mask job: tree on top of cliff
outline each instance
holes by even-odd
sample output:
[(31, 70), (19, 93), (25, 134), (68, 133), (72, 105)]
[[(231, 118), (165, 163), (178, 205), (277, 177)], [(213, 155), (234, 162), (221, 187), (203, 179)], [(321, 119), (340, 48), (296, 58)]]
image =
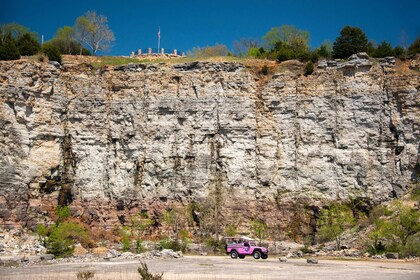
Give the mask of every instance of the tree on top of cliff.
[(39, 43), (35, 40), (33, 38), (30, 34), (31, 33), (25, 33), (24, 35), (20, 37), (17, 41), (17, 46), (21, 55), (30, 56), (36, 54), (40, 49), (41, 48)]
[(0, 41), (0, 60), (15, 60), (20, 59), (20, 54), (18, 48), (17, 48), (13, 39), (10, 34), (5, 38), (4, 42)]
[(70, 26), (64, 26), (64, 27), (57, 29), (55, 37), (50, 41), (49, 42), (53, 45), (59, 48), (60, 52), (63, 54), (68, 54), (75, 55), (77, 54), (90, 55), (90, 51), (87, 49), (83, 47), (83, 45), (76, 40), (76, 35), (75, 28)]
[(336, 40), (333, 45), (333, 58), (347, 58), (351, 55), (359, 52), (363, 52), (367, 51), (368, 44), (368, 40), (366, 35), (361, 29), (357, 27), (345, 26), (340, 32), (340, 36), (336, 38)]
[(415, 55), (416, 53), (420, 53), (420, 34), (415, 41), (409, 46), (408, 51), (408, 55)]
[(77, 18), (75, 25), (76, 37), (80, 43), (84, 44), (91, 49), (94, 55), (96, 55), (98, 51), (105, 51), (109, 49), (115, 40), (114, 33), (109, 28), (107, 23), (108, 21), (107, 17), (103, 15), (99, 15), (94, 11), (87, 11), (84, 15)]
[(20, 39), (23, 35), (28, 34), (29, 34), (31, 38), (35, 41), (38, 41), (38, 34), (35, 32), (31, 32), (30, 29), (22, 25), (15, 23), (7, 23), (9, 24), (4, 24), (0, 25), (0, 44), (5, 43), (6, 39), (10, 35), (12, 39), (16, 41)]
[(263, 37), (263, 41), (265, 46), (270, 49), (274, 48), (278, 48), (278, 46), (288, 46), (292, 51), (297, 52), (305, 52), (309, 51), (309, 32), (302, 30), (298, 29), (292, 25), (283, 25), (279, 27), (274, 27)]

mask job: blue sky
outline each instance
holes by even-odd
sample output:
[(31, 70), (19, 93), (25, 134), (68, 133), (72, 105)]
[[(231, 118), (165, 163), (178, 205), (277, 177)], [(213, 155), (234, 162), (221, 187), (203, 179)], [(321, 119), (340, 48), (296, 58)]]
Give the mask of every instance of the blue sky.
[(231, 50), (234, 46), (234, 41), (244, 37), (261, 39), (271, 28), (285, 24), (309, 31), (311, 36), (310, 45), (317, 48), (324, 40), (334, 41), (345, 25), (358, 26), (364, 30), (369, 39), (379, 42), (386, 40), (394, 45), (400, 44), (405, 33), (409, 44), (420, 34), (420, 0), (384, 0), (380, 1), (366, 0), (338, 1), (327, 0), (323, 1), (297, 0), (284, 1), (258, 0), (213, 0), (199, 1), (185, 0), (173, 1), (161, 0), (157, 1), (129, 0), (96, 0), (44, 1), (2, 0), (0, 11), (0, 23), (17, 22), (45, 36), (46, 40), (51, 39), (57, 29), (66, 25), (73, 25), (76, 18), (89, 10), (94, 10), (108, 17), (109, 25), (116, 37), (116, 41), (111, 51), (103, 54), (112, 55), (129, 55), (131, 51), (141, 48), (157, 47), (157, 30), (161, 26), (161, 47), (186, 51), (196, 46), (213, 45), (217, 43), (224, 44)]

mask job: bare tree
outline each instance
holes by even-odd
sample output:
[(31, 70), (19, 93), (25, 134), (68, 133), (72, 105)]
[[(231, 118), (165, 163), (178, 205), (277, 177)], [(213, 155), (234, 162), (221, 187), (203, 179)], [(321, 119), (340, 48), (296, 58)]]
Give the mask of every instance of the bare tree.
[(249, 39), (243, 38), (240, 41), (236, 40), (235, 40), (234, 44), (238, 55), (240, 56), (244, 56), (248, 54), (249, 49), (254, 48), (259, 48), (260, 45), (258, 39), (254, 39), (250, 38)]
[(91, 49), (94, 55), (96, 55), (98, 51), (103, 51), (108, 50), (111, 46), (115, 39), (113, 32), (109, 28), (107, 23), (108, 21), (107, 17), (103, 15), (99, 15), (94, 11), (87, 11), (84, 15), (77, 18), (75, 25), (76, 36), (77, 40)]

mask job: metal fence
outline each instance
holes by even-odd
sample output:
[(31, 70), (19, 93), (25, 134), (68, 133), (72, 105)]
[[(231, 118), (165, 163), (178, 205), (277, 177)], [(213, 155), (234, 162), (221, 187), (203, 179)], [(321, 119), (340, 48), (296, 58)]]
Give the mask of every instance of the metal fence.
[(143, 48), (141, 49), (135, 50), (134, 53), (135, 55), (139, 55), (139, 51), (141, 51), (141, 55), (154, 54), (162, 54), (162, 49), (164, 50), (163, 54), (175, 54), (176, 51), (176, 54), (181, 55), (183, 52), (181, 50), (175, 49), (170, 49), (162, 48), (159, 50), (156, 48)]

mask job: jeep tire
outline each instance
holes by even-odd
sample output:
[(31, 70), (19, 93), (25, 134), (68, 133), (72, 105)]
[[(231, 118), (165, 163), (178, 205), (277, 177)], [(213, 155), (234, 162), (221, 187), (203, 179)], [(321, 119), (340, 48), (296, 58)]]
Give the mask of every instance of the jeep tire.
[(254, 251), (253, 254), (254, 259), (257, 259), (261, 258), (261, 252), (259, 251)]
[(232, 259), (236, 259), (238, 256), (238, 254), (236, 250), (234, 250), (230, 252), (230, 255)]

